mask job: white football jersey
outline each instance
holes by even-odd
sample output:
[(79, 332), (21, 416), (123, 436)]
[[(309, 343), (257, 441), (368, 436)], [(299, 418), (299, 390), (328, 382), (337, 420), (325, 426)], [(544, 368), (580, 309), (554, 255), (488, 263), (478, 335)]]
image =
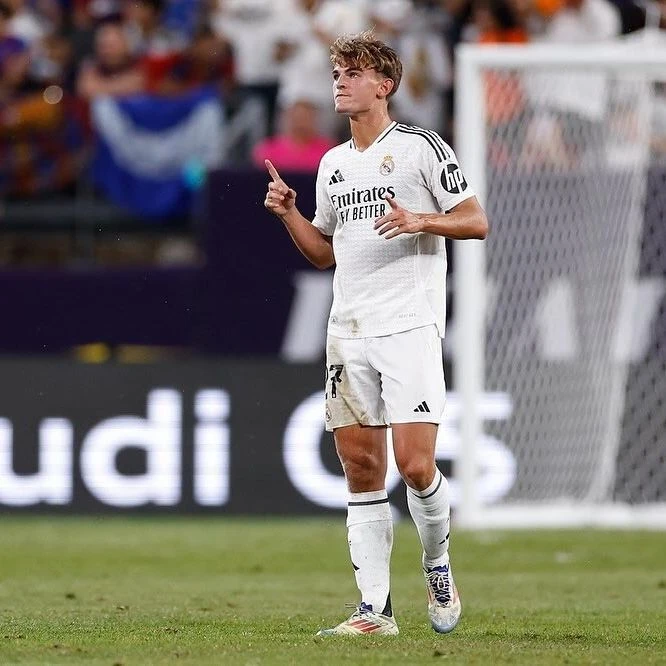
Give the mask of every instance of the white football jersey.
[(321, 160), (317, 176), (315, 225), (324, 235), (331, 236), (336, 263), (333, 300), (328, 329), (331, 335), (346, 338), (383, 336), (435, 323), (443, 338), (445, 323), (447, 258), (444, 237), (425, 233), (400, 235), (392, 239), (383, 237), (373, 228), (375, 220), (390, 210), (385, 195), (393, 196), (398, 205), (415, 213), (445, 212), (475, 194), (463, 176), (453, 151), (436, 132), (394, 122), (367, 149), (358, 152), (352, 139), (328, 151)]

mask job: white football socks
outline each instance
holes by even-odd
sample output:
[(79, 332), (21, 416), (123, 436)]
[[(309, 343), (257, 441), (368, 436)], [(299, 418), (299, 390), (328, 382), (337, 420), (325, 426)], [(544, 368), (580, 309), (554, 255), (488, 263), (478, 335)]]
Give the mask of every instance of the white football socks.
[(419, 492), (407, 486), (407, 500), (410, 513), (415, 524), (421, 541), (424, 553), (423, 562), (424, 567), (431, 568), (448, 564), (450, 559), (448, 554), (450, 509), (449, 500), (449, 487), (446, 478), (437, 470), (433, 482), (425, 489)]
[(392, 615), (390, 600), (390, 561), (393, 539), (393, 523), (386, 489), (377, 491), (358, 493), (349, 493), (347, 518), (348, 540), (352, 564), (354, 568), (357, 586), (361, 594), (361, 600), (372, 607), (375, 612)]

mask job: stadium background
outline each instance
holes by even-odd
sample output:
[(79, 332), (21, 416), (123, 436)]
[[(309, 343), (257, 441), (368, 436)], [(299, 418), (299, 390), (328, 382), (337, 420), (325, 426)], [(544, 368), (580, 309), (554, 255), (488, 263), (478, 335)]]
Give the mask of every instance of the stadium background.
[[(326, 313), (330, 300), (330, 272), (313, 272), (262, 206), (266, 175), (258, 165), (269, 154), (299, 193), (299, 206), (307, 216), (314, 212), (313, 180), (319, 154), (345, 135), (346, 127), (329, 114), (325, 44), (341, 29), (373, 28), (396, 47), (405, 61), (405, 77), (392, 111), (396, 118), (436, 129), (455, 147), (453, 132), (455, 46), (459, 43), (595, 42), (635, 35), (646, 26), (664, 27), (664, 4), (641, 5), (625, 0), (570, 0), (552, 5), (501, 0), (462, 3), (400, 0), (310, 2), (243, 0), (215, 3), (184, 1), (34, 3), (15, 0), (4, 7), (2, 176), (0, 303), (4, 324), (0, 332), (0, 391), (5, 483), (0, 495), (4, 510), (201, 510), (229, 513), (310, 513), (343, 507), (339, 502), (314, 501), (296, 487), (285, 462), (285, 430), (296, 409), (319, 390)], [(79, 459), (87, 431), (112, 418), (131, 415), (149, 431), (148, 395), (163, 388), (180, 395), (182, 463), (175, 472), (182, 486), (178, 501), (143, 500), (109, 503), (93, 495), (81, 474)], [(232, 434), (216, 454), (228, 461), (227, 490), (218, 489), (218, 502), (198, 503), (192, 490), (198, 391), (215, 390), (224, 395), (233, 387), (226, 412), (212, 421)], [(666, 272), (664, 137), (655, 132), (645, 217), (640, 278), (659, 280)], [(65, 418), (71, 428), (68, 491), (51, 497), (37, 471), (44, 423)], [(615, 496), (628, 502), (663, 501), (665, 477), (646, 488), (631, 482), (631, 467), (642, 453), (631, 451), (632, 439), (625, 437), (620, 455), (629, 471), (618, 476)], [(149, 452), (128, 438), (108, 464), (128, 488), (153, 468)], [(661, 357), (666, 330), (666, 309), (660, 304), (642, 358)], [(329, 436), (321, 432), (318, 453), (321, 473), (340, 479)], [(253, 476), (270, 480), (270, 491), (245, 502), (237, 494)], [(451, 349), (445, 346), (447, 374), (452, 391)], [(455, 279), (455, 256), (451, 252), (450, 285)], [(449, 319), (455, 318), (456, 304), (450, 296)], [(453, 460), (441, 460), (448, 472), (453, 472)]]

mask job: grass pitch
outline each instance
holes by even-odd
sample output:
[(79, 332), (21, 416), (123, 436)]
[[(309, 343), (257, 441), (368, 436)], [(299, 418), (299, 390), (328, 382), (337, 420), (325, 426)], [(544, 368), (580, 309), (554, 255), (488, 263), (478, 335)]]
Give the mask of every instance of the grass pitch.
[(343, 603), (358, 601), (348, 556), (343, 518), (308, 520), (247, 520), (212, 518), (69, 518), (1, 517), (0, 522), (0, 664), (75, 664), (117, 666), (164, 664), (439, 664), (570, 664), (631, 665), (666, 664), (666, 534), (645, 532), (567, 531), (453, 533), (452, 556), (464, 608), (462, 624), (449, 636), (434, 635), (427, 622), (419, 545), (410, 521), (397, 525), (393, 561), (392, 598), (401, 633), (398, 637), (315, 639), (316, 629), (337, 623), (349, 613)]

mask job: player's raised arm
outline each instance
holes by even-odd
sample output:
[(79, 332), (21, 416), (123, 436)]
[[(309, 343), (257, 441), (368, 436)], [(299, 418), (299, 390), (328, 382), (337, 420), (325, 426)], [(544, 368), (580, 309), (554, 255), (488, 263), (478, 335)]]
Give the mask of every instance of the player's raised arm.
[(268, 189), (264, 203), (266, 209), (278, 216), (284, 223), (294, 243), (304, 256), (316, 267), (322, 269), (328, 268), (335, 263), (332, 246), (331, 238), (323, 234), (304, 217), (295, 206), (296, 192), (286, 184), (270, 160), (265, 160), (265, 165), (272, 180), (268, 185)]

